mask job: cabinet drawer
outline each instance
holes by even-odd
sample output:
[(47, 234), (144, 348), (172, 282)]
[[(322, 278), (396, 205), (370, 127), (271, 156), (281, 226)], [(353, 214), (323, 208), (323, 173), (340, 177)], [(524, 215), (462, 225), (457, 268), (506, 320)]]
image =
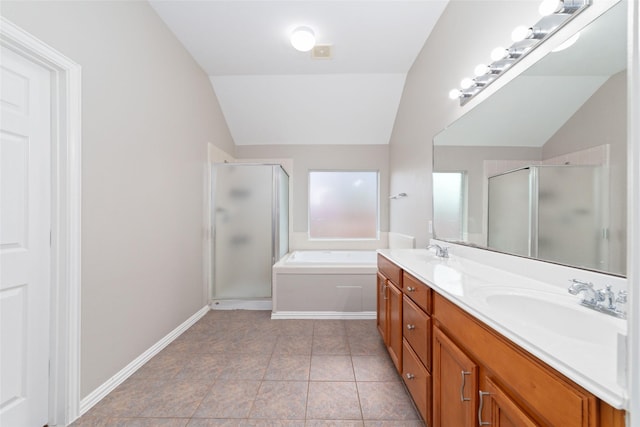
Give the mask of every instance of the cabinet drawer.
[(403, 292), (407, 295), (419, 306), (430, 315), (432, 311), (432, 294), (431, 290), (427, 285), (405, 272), (403, 272)]
[(378, 269), (382, 274), (399, 288), (402, 289), (402, 272), (401, 268), (386, 258), (379, 254), (378, 253), (377, 259), (377, 263)]
[(431, 368), (431, 318), (416, 305), (405, 295), (403, 298), (403, 336), (413, 349), (415, 353), (429, 371)]
[(403, 368), (402, 377), (412, 397), (417, 408), (424, 420), (427, 426), (431, 426), (431, 415), (432, 405), (431, 396), (432, 382), (431, 374), (427, 371), (411, 348), (407, 341), (403, 339)]

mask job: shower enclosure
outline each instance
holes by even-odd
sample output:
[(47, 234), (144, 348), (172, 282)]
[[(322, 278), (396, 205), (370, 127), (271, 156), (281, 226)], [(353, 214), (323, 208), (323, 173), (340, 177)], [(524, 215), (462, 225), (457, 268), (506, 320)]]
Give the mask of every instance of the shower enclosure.
[(543, 259), (570, 265), (606, 271), (608, 264), (608, 220), (605, 200), (607, 196), (606, 176), (601, 166), (580, 166), (562, 165), (558, 166), (530, 166), (490, 177), (488, 181), (488, 247), (509, 253)]
[(226, 300), (255, 300), (271, 298), (272, 265), (288, 252), (289, 208), (289, 177), (280, 165), (259, 164), (226, 163), (212, 165), (212, 242), (213, 270), (212, 297), (213, 301)]

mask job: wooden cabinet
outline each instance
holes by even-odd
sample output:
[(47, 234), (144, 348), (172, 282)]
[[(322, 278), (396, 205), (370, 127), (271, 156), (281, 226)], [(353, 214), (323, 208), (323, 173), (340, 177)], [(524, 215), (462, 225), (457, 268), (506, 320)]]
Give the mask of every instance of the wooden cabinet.
[(403, 335), (416, 354), (418, 358), (427, 370), (431, 370), (431, 318), (414, 303), (406, 294), (403, 298)]
[(473, 427), (477, 426), (506, 427), (531, 427), (535, 426), (564, 427), (624, 427), (626, 413), (611, 407), (437, 293), (428, 286), (383, 256), (378, 255), (378, 327), (390, 355), (427, 427)]
[(481, 391), (479, 391), (479, 404), (478, 417), (479, 415), (478, 426), (489, 425), (493, 427), (536, 427), (539, 425), (534, 421), (511, 399), (509, 395), (493, 382), (490, 378), (486, 378)]
[(403, 291), (402, 302), (402, 321), (401, 330), (403, 345), (402, 356), (403, 360), (402, 369), (402, 377), (413, 399), (416, 406), (427, 426), (431, 426), (432, 412), (432, 386), (431, 363), (432, 359), (431, 318), (429, 314), (431, 310), (431, 289), (406, 272), (402, 272)]
[[(614, 411), (614, 424), (603, 420), (598, 414), (606, 404), (544, 363), (523, 350), (440, 295), (435, 294), (433, 300), (434, 332), (434, 426), (451, 427), (473, 425), (481, 425), (528, 426), (598, 427), (612, 426), (624, 417), (624, 411)], [(450, 415), (446, 405), (454, 405), (448, 402), (456, 389), (462, 390), (459, 371), (455, 377), (453, 370), (473, 372), (461, 362), (476, 364), (476, 374), (471, 373), (463, 388), (476, 388), (463, 395), (471, 399), (473, 410), (471, 414), (472, 423), (467, 425), (468, 417), (461, 421), (450, 421), (441, 418)], [(473, 385), (475, 377), (478, 382)]]
[(431, 426), (432, 410), (432, 376), (429, 370), (427, 370), (406, 340), (403, 340), (403, 379), (416, 407), (420, 413), (427, 426)]
[(409, 296), (413, 302), (417, 305), (427, 314), (431, 314), (432, 306), (432, 292), (430, 288), (422, 282), (404, 271), (403, 273), (402, 288), (405, 295)]
[(388, 291), (387, 278), (379, 272), (377, 274), (377, 314), (376, 318), (378, 330), (385, 344), (388, 345)]
[(377, 325), (392, 360), (399, 374), (402, 370), (402, 271), (399, 267), (378, 254), (378, 274), (377, 278), (378, 284), (377, 311)]
[(454, 343), (437, 327), (434, 330), (434, 354), (433, 381), (434, 411), (433, 422), (434, 426), (451, 427), (476, 427), (476, 413), (478, 390), (478, 366)]
[(388, 303), (389, 339), (387, 348), (391, 358), (399, 373), (402, 372), (402, 324), (403, 317), (402, 292), (390, 282), (388, 287), (389, 291)]

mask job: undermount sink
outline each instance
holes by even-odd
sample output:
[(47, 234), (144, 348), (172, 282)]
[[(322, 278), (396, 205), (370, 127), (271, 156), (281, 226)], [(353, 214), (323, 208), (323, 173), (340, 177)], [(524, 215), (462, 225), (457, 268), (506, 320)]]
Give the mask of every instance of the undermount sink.
[(570, 296), (557, 293), (507, 287), (481, 287), (471, 294), (497, 314), (504, 316), (527, 327), (531, 327), (569, 339), (575, 339), (586, 342), (601, 341), (610, 341), (615, 342), (618, 334), (625, 334), (626, 328), (626, 321), (580, 306), (578, 299)]

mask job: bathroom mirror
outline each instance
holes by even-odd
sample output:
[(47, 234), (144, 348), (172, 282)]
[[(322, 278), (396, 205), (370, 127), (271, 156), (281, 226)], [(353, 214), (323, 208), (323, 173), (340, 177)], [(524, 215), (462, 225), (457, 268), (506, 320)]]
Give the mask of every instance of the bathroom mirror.
[[(626, 1), (618, 3), (581, 30), (576, 43), (563, 50), (551, 52), (434, 137), (434, 201), (434, 236), (439, 239), (622, 276), (626, 275), (626, 161), (627, 157), (626, 20)], [(587, 174), (579, 173), (575, 179), (569, 177), (574, 169), (589, 170)], [(571, 204), (567, 199), (579, 199)]]

